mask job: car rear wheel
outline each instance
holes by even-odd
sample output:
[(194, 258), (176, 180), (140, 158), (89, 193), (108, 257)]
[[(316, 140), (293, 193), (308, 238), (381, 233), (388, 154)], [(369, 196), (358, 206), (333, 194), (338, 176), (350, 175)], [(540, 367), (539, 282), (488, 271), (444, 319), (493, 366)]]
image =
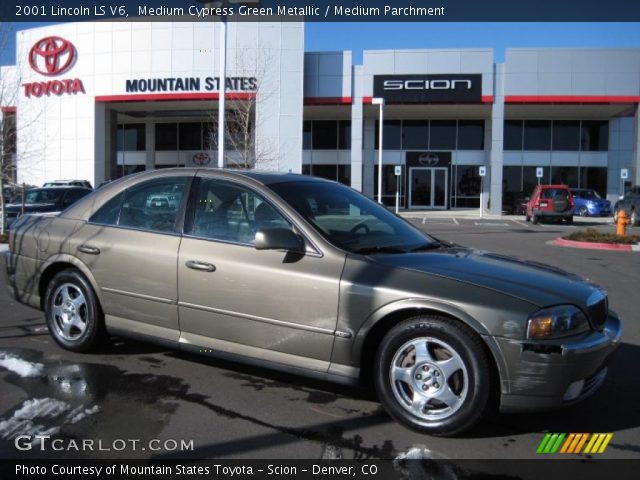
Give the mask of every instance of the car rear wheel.
[(397, 325), (388, 332), (379, 346), (375, 374), (375, 384), (379, 399), (387, 411), (394, 419), (415, 430), (425, 433), (441, 435), (451, 435), (467, 430), (481, 418), (488, 404), (490, 385), (489, 362), (480, 338), (463, 325), (451, 319), (435, 316), (422, 316), (409, 319)]
[(578, 212), (581, 217), (587, 217), (588, 215), (588, 210), (586, 206), (582, 206), (581, 208), (580, 206), (579, 212)]
[(532, 221), (531, 220), (531, 216), (527, 215), (525, 217), (525, 221), (528, 222)]
[(633, 210), (631, 213), (629, 223), (632, 226), (636, 226), (639, 224), (640, 220), (636, 211), (637, 210)]
[(573, 224), (573, 216), (567, 216), (569, 217), (565, 217), (565, 222), (568, 224)]
[(531, 219), (532, 224), (538, 224), (540, 220), (539, 216), (535, 214), (534, 214)]
[(103, 318), (94, 291), (84, 276), (76, 270), (70, 269), (59, 272), (54, 276), (47, 288), (45, 296), (45, 316), (50, 333), (56, 342), (61, 346), (66, 349), (78, 352), (85, 352), (95, 347), (105, 336)]

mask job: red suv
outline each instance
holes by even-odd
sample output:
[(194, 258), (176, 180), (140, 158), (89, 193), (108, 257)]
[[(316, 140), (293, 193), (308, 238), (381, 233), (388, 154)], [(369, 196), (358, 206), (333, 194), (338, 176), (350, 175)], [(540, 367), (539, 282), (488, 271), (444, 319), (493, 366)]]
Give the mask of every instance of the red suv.
[(575, 205), (573, 197), (569, 188), (567, 185), (537, 185), (526, 205), (526, 220), (536, 224), (541, 220), (550, 218), (562, 220), (563, 219), (568, 223), (572, 223)]

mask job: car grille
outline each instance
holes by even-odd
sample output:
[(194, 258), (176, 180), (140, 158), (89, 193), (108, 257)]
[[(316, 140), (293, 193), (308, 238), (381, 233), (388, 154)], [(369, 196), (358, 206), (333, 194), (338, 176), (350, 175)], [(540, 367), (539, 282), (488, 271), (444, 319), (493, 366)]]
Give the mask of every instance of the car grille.
[(604, 325), (608, 314), (608, 299), (605, 294), (600, 300), (588, 306), (588, 313), (593, 327), (597, 329), (601, 329)]

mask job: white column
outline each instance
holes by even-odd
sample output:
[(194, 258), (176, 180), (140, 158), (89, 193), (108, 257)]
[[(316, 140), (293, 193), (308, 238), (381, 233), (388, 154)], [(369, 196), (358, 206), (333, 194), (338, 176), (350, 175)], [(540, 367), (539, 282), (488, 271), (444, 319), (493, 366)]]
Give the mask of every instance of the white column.
[[(636, 105), (636, 111), (634, 116), (633, 139), (633, 148), (632, 167), (635, 172), (635, 176), (630, 176), (630, 178), (635, 179), (634, 185), (640, 185), (640, 105)], [(623, 192), (620, 193), (622, 196)]]
[(489, 171), (490, 181), (490, 213), (500, 215), (502, 210), (502, 191), (503, 169), (503, 141), (504, 119), (504, 64), (495, 64), (494, 69), (495, 84), (494, 87), (494, 102), (492, 106), (491, 123), (490, 167)]
[(364, 192), (363, 187), (363, 145), (364, 131), (362, 93), (362, 79), (360, 71), (363, 67), (357, 66), (352, 69), (353, 79), (353, 96), (351, 110), (351, 187), (359, 191)]

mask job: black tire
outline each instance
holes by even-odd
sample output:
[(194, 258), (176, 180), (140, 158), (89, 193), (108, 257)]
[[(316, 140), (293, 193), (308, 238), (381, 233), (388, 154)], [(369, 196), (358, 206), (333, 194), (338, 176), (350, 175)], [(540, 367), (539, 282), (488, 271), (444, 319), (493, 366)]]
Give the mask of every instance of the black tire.
[(629, 220), (630, 223), (628, 224), (631, 226), (638, 226), (640, 223), (640, 219), (635, 209), (631, 212), (631, 214)]
[(613, 223), (616, 224), (617, 224), (618, 218), (618, 212), (619, 214), (617, 207), (614, 211), (613, 216)]
[(531, 222), (531, 217), (527, 215), (525, 217), (525, 221), (527, 222)]
[(538, 215), (534, 214), (531, 219), (532, 224), (534, 224), (534, 225), (539, 223), (540, 219)]
[[(77, 352), (86, 352), (98, 346), (105, 338), (104, 318), (93, 289), (85, 277), (78, 270), (70, 269), (59, 272), (54, 276), (47, 287), (45, 295), (45, 317), (50, 332), (54, 340), (65, 349)], [(79, 319), (78, 324), (84, 324), (84, 330), (77, 327), (73, 321), (65, 322), (65, 318)], [(74, 309), (71, 314), (66, 310), (67, 306)], [(64, 301), (64, 291), (70, 300)], [(67, 324), (71, 324), (69, 331), (65, 333)], [(78, 306), (72, 306), (74, 299), (78, 302)]]
[[(469, 429), (480, 420), (487, 408), (490, 391), (490, 363), (481, 338), (463, 324), (445, 317), (431, 316), (419, 316), (401, 322), (388, 332), (379, 346), (376, 359), (374, 381), (379, 400), (394, 419), (412, 429), (424, 433), (446, 436), (454, 435)], [(409, 383), (392, 379), (392, 366), (398, 366), (399, 358), (403, 362), (413, 360), (413, 365), (403, 366), (400, 370), (407, 372)], [(449, 377), (445, 369), (440, 370), (443, 361), (455, 358), (460, 366)], [(412, 347), (412, 341), (424, 346), (424, 350), (430, 354), (416, 358), (417, 348)], [(418, 411), (412, 409), (409, 396), (420, 401)], [(437, 399), (446, 390), (448, 404)], [(432, 396), (427, 396), (420, 390), (432, 390)], [(445, 358), (450, 348), (453, 353), (450, 358)], [(413, 358), (407, 352), (412, 348), (414, 352)], [(441, 385), (437, 384), (438, 379), (446, 379)]]
[(568, 224), (573, 224), (573, 216), (567, 216), (569, 217), (565, 217), (565, 222)]

